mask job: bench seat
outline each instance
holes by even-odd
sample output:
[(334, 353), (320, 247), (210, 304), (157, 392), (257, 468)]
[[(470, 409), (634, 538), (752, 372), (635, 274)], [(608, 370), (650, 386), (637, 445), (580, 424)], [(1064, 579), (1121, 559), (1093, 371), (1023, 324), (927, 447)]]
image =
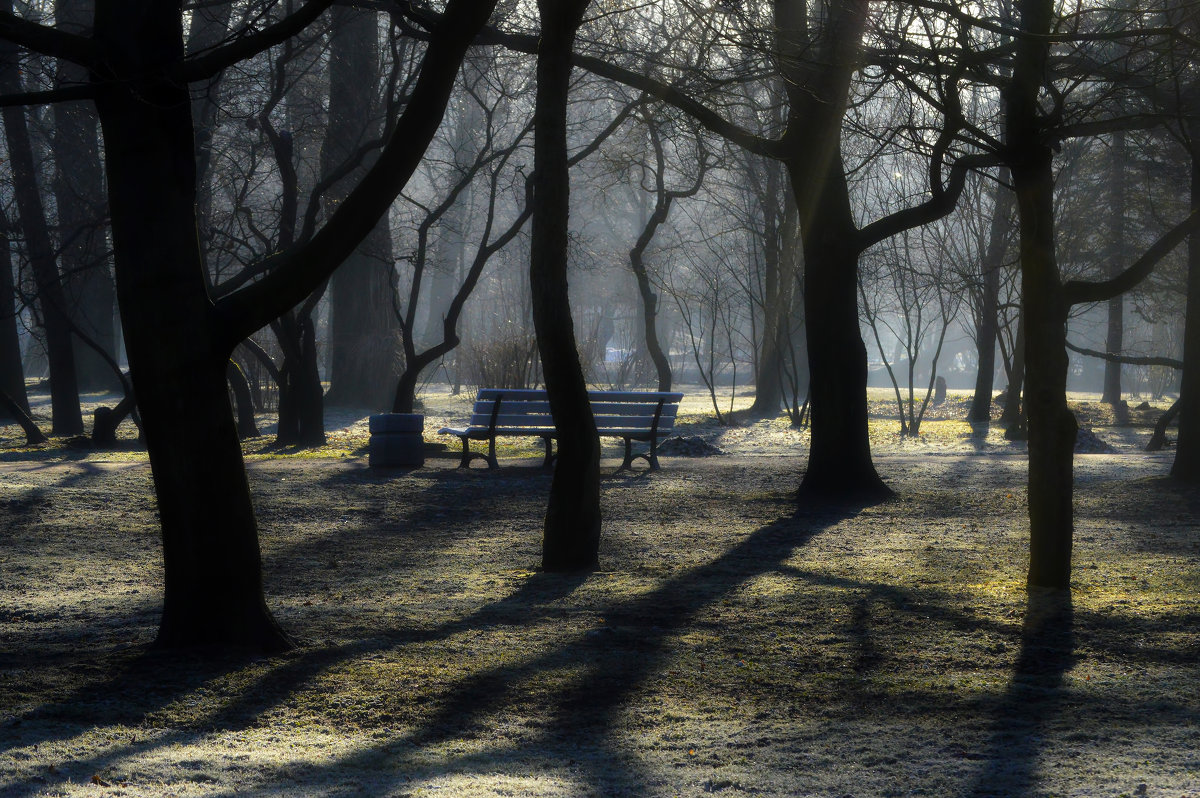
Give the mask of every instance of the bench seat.
[[(444, 427), (437, 433), (457, 436), (464, 446), (459, 467), (468, 467), (474, 459), (484, 459), (490, 468), (496, 468), (495, 441), (498, 436), (542, 437), (545, 448), (544, 467), (550, 466), (554, 461), (553, 442), (557, 435), (545, 390), (537, 389), (481, 389), (478, 395), (469, 424), (464, 427)], [(588, 397), (600, 436), (623, 438), (625, 445), (625, 456), (620, 469), (630, 468), (634, 459), (645, 459), (652, 470), (658, 470), (657, 445), (672, 429), (683, 394), (674, 392), (624, 391), (589, 391)], [(471, 451), (469, 444), (471, 440), (488, 440), (489, 446), (487, 454)], [(648, 453), (632, 454), (632, 441), (651, 443)]]

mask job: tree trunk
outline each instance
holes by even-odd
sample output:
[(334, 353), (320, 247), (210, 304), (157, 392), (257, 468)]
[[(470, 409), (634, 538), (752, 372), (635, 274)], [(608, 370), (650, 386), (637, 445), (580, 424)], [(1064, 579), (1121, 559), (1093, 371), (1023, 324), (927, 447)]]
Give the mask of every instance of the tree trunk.
[(227, 374), (227, 379), (236, 402), (236, 413), (238, 436), (241, 440), (260, 436), (256, 423), (253, 400), (248, 380), (238, 364), (232, 359), (228, 361)]
[(800, 488), (801, 497), (876, 499), (892, 495), (876, 473), (871, 457), (868, 430), (867, 357), (859, 326), (857, 272), (861, 251), (839, 148), (852, 77), (858, 67), (869, 8), (866, 0), (847, 0), (832, 4), (819, 30), (809, 32), (807, 4), (776, 1), (775, 10), (783, 76), (790, 103), (788, 131), (793, 142), (785, 163), (796, 203), (805, 259), (804, 290), (810, 376), (811, 438), (808, 466)]
[(654, 366), (657, 379), (657, 390), (663, 392), (671, 391), (672, 374), (669, 360), (660, 343), (657, 325), (658, 296), (654, 291), (647, 272), (643, 258), (644, 250), (636, 248), (630, 252), (630, 265), (635, 277), (641, 303), (641, 312), (645, 349)]
[(1002, 170), (994, 193), (993, 214), (990, 226), (988, 243), (983, 262), (983, 288), (982, 305), (975, 332), (978, 364), (974, 396), (966, 420), (973, 422), (986, 422), (990, 420), (995, 368), (995, 352), (999, 333), (998, 316), (998, 305), (1001, 271), (1004, 267), (1004, 257), (1007, 250), (1014, 196), (1007, 184), (1009, 179), (1008, 170)]
[(999, 420), (1020, 436), (1024, 437), (1024, 412), (1023, 399), (1026, 368), (1026, 320), (1025, 313), (1023, 309), (1018, 311), (1017, 328), (1008, 385), (1006, 389), (1004, 406)]
[(226, 383), (228, 352), (215, 349), (213, 322), (196, 232), (196, 166), (188, 89), (162, 74), (182, 57), (182, 14), (178, 3), (125, 0), (100, 0), (96, 17), (96, 40), (122, 58), (111, 63), (112, 75), (98, 75), (94, 82), (104, 140), (119, 300), (131, 373), (141, 412), (163, 533), (165, 596), (158, 641), (160, 646), (244, 646), (259, 650), (277, 650), (290, 645), (263, 601), (257, 528)]
[[(0, 210), (0, 302), (4, 303), (0, 308), (0, 391), (9, 397), (24, 414), (28, 414), (30, 410), (23, 372), (16, 312), (14, 304), (15, 293), (10, 244), (7, 233), (9, 223)], [(6, 412), (0, 411), (0, 418), (9, 417)]]
[[(197, 226), (202, 252), (207, 252), (211, 245), (212, 234), (210, 221), (212, 214), (213, 197), (211, 168), (213, 137), (218, 121), (221, 74), (191, 86), (194, 132), (197, 166)], [(227, 37), (234, 3), (228, 0), (219, 2), (200, 4), (193, 8), (186, 46), (187, 53), (199, 53), (216, 46)]]
[[(1188, 238), (1187, 261), (1187, 296), (1184, 335), (1183, 359), (1178, 418), (1179, 429), (1171, 476), (1193, 484), (1200, 484), (1200, 233), (1194, 233)], [(1200, 209), (1200, 123), (1189, 124), (1191, 169), (1190, 194), (1191, 210)]]
[[(2, 114), (19, 216), (19, 223), (24, 235), (37, 289), (49, 363), (52, 410), (52, 435), (79, 435), (84, 429), (78, 394), (67, 301), (56, 263), (37, 180), (37, 172), (23, 107), (4, 107)], [(0, 42), (0, 94), (18, 94), (22, 91), (17, 48), (6, 42)], [(12, 0), (3, 0), (0, 10), (12, 13)]]
[(16, 421), (21, 427), (26, 436), (26, 446), (33, 446), (47, 443), (48, 440), (28, 414), (27, 409), (21, 407), (16, 400), (5, 391), (0, 389), (0, 418), (10, 418)]
[[(761, 340), (758, 347), (757, 370), (755, 377), (755, 399), (749, 411), (753, 417), (775, 418), (783, 401), (783, 359), (790, 322), (792, 280), (790, 273), (794, 260), (789, 249), (800, 244), (795, 233), (797, 223), (794, 196), (778, 184), (786, 179), (780, 164), (776, 160), (767, 163), (768, 175), (764, 192), (761, 198), (765, 224), (763, 263), (763, 295)], [(779, 210), (781, 187), (786, 195)]]
[[(1125, 254), (1124, 237), (1125, 217), (1127, 212), (1125, 169), (1126, 152), (1124, 131), (1118, 131), (1113, 134), (1112, 146), (1109, 155), (1109, 190), (1111, 206), (1110, 211), (1108, 253), (1110, 262), (1109, 277), (1115, 276), (1123, 270)], [(1118, 295), (1108, 301), (1108, 320), (1105, 352), (1119, 354), (1123, 349), (1123, 323), (1124, 295)], [(1114, 404), (1120, 401), (1122, 392), (1121, 375), (1122, 364), (1115, 361), (1106, 361), (1104, 365), (1104, 377), (1102, 402)]]
[(1066, 402), (1068, 359), (1066, 349), (1066, 304), (1055, 255), (1052, 153), (1042, 134), (1043, 119), (1036, 100), (1043, 81), (1052, 6), (1050, 0), (1020, 0), (1021, 29), (1030, 36), (1018, 41), (1012, 83), (1007, 92), (1007, 129), (1019, 220), (1023, 310), (1026, 327), (1025, 362), (1025, 404), (1029, 434), (1028, 500), (1030, 524), (1030, 558), (1028, 586), (1067, 589), (1070, 585), (1073, 526), (1073, 451), (1078, 425)]
[[(840, 162), (825, 175), (823, 190), (810, 199), (799, 200), (805, 259), (805, 308), (810, 378), (811, 416), (811, 439), (808, 466), (800, 488), (801, 496), (882, 498), (892, 495), (874, 469), (869, 444), (867, 393), (867, 352), (860, 333), (857, 297), (857, 272), (859, 251), (855, 243), (848, 196)], [(794, 186), (805, 186), (802, 176), (792, 173)]]
[(568, 236), (569, 172), (567, 160), (566, 116), (573, 40), (589, 0), (538, 0), (541, 28), (537, 60), (537, 88), (534, 116), (535, 157), (530, 276), (533, 316), (546, 387), (558, 437), (558, 451), (544, 526), (542, 567), (548, 571), (586, 570), (597, 567), (601, 524), (599, 493), (599, 441), (576, 344), (568, 291)]
[[(53, 107), (54, 130), (52, 142), (55, 171), (53, 183), (62, 273), (65, 277), (68, 310), (77, 329), (114, 361), (117, 356), (115, 325), (115, 290), (106, 253), (105, 209), (103, 201), (103, 175), (100, 161), (97, 120), (93, 106), (86, 101), (56, 103)], [(104, 356), (75, 336), (73, 343), (78, 386), (84, 391), (114, 391), (123, 389)], [(89, 32), (93, 13), (91, 0), (57, 0), (55, 7), (56, 28), (84, 36)], [(56, 83), (60, 86), (80, 85), (88, 80), (86, 69), (61, 59), (57, 66)]]
[[(397, 375), (398, 325), (393, 308), (395, 278), (386, 214), (356, 250), (337, 269), (331, 283), (329, 404), (381, 410), (390, 405), (392, 384)], [(322, 153), (323, 170), (328, 173), (339, 166), (361, 145), (380, 135), (382, 129), (374, 96), (381, 72), (378, 55), (378, 13), (339, 5), (331, 10), (329, 127)], [(361, 174), (360, 168), (331, 192), (330, 201), (336, 205)]]

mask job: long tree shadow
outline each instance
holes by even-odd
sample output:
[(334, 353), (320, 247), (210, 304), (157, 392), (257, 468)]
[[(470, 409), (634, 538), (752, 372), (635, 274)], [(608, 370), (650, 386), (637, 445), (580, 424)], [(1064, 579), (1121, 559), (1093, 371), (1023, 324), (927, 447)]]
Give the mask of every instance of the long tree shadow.
[[(568, 636), (553, 650), (519, 663), (495, 667), (466, 677), (449, 691), (451, 697), (410, 733), (370, 750), (361, 750), (329, 767), (349, 770), (364, 767), (395, 751), (388, 770), (399, 773), (418, 770), (427, 777), (483, 768), (495, 770), (510, 760), (515, 767), (522, 752), (492, 749), (451, 759), (431, 769), (421, 752), (478, 731), (479, 721), (511, 704), (521, 702), (523, 692), (547, 673), (562, 667), (565, 653), (574, 655), (588, 663), (556, 699), (552, 718), (528, 745), (542, 748), (563, 763), (575, 759), (579, 777), (591, 789), (602, 793), (620, 783), (633, 794), (644, 794), (651, 788), (646, 776), (614, 737), (620, 714), (633, 696), (664, 661), (671, 638), (692, 623), (699, 613), (757, 576), (777, 570), (788, 557), (822, 531), (857, 512), (857, 506), (833, 511), (828, 507), (820, 514), (799, 513), (762, 527), (716, 559), (665, 581), (654, 590), (635, 599), (613, 602), (597, 609), (607, 621), (605, 630), (589, 630)], [(604, 756), (576, 756), (580, 751), (603, 750)]]
[(989, 744), (981, 756), (983, 764), (968, 794), (981, 798), (989, 796), (1016, 796), (1032, 794), (1036, 785), (1037, 767), (1042, 751), (1042, 732), (1064, 704), (1063, 678), (1076, 662), (1075, 623), (1073, 603), (1069, 592), (1030, 589), (1021, 638), (1021, 645), (1008, 690), (995, 710)]

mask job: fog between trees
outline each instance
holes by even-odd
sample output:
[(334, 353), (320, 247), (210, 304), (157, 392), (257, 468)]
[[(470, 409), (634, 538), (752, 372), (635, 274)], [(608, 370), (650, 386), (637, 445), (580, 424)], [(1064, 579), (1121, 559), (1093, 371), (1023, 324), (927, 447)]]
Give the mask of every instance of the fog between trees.
[[(1195, 241), (1200, 84), (1196, 72), (1197, 7), (1174, 0), (1132, 4), (779, 2), (652, 3), (455, 0), (445, 4), (209, 3), (197, 5), (68, 1), (0, 6), (0, 86), (4, 106), (3, 233), (7, 237), (2, 388), (14, 417), (27, 408), (26, 380), (49, 376), (56, 436), (83, 433), (78, 391), (120, 390), (149, 450), (163, 527), (167, 593), (160, 643), (287, 647), (262, 598), (256, 526), (238, 444), (251, 405), (277, 408), (279, 443), (320, 444), (325, 403), (418, 413), (421, 385), (434, 380), (460, 388), (545, 386), (554, 412), (560, 447), (544, 530), (543, 566), (552, 571), (595, 568), (603, 529), (598, 500), (599, 448), (584, 385), (656, 389), (694, 383), (710, 393), (717, 418), (737, 422), (717, 399), (718, 384), (757, 392), (752, 414), (811, 425), (812, 441), (797, 500), (877, 501), (891, 494), (874, 470), (867, 433), (867, 384), (893, 387), (900, 432), (915, 436), (939, 378), (977, 394), (971, 417), (988, 424), (991, 396), (1007, 386), (1007, 423), (1030, 447), (1031, 587), (1070, 586), (1073, 421), (1065, 390), (1103, 390), (1105, 401), (1179, 395), (1178, 478), (1200, 478), (1200, 298), (1200, 244)], [(209, 575), (217, 565), (231, 576), (218, 588)]]

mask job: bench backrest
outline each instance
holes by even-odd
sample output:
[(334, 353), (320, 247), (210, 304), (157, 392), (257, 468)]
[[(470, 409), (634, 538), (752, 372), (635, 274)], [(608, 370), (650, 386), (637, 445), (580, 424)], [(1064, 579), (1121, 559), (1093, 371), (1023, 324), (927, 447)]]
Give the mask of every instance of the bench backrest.
[[(589, 391), (588, 396), (598, 429), (602, 433), (617, 430), (650, 433), (658, 413), (658, 434), (663, 435), (672, 429), (683, 393), (674, 392), (621, 391)], [(487, 427), (491, 425), (494, 411), (496, 429), (540, 429), (553, 430), (554, 424), (546, 392), (539, 389), (480, 389), (470, 422), (474, 427)], [(500, 397), (498, 410), (495, 404)]]

